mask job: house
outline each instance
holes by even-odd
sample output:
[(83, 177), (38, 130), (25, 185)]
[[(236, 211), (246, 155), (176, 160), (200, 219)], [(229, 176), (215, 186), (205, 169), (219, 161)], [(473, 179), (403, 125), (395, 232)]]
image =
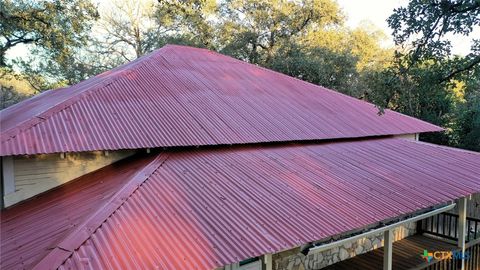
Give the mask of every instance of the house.
[(480, 154), (417, 141), (423, 132), (442, 132), (440, 127), (388, 110), (381, 116), (373, 105), (319, 86), (203, 49), (168, 45), (141, 58), (70, 87), (48, 91), (1, 111), (0, 153), (2, 160), (1, 269), (268, 269), (435, 269), (478, 269), (480, 220), (475, 217), (477, 195), (480, 191)]

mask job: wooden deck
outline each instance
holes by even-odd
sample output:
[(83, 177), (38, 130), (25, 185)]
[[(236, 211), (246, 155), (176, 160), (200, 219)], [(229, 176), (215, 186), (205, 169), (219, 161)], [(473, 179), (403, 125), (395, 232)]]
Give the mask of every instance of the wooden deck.
[[(442, 250), (447, 251), (455, 250), (456, 246), (443, 241), (420, 235), (415, 235), (393, 243), (393, 269), (400, 270), (414, 269), (422, 265), (426, 265), (426, 261), (420, 257), (426, 248), (429, 252)], [(369, 270), (377, 270), (383, 268), (383, 248), (378, 248), (378, 249), (332, 265), (322, 269), (323, 270), (352, 270), (356, 269)]]

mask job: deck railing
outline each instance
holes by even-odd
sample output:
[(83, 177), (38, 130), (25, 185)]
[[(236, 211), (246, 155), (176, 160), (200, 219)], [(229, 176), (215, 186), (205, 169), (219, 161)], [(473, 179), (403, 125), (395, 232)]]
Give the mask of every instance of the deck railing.
[[(417, 222), (417, 229), (418, 233), (428, 234), (450, 240), (457, 241), (458, 239), (458, 223), (459, 215), (450, 213), (442, 213)], [(478, 270), (480, 265), (480, 219), (469, 217), (466, 218), (466, 226), (467, 232), (466, 237), (467, 247), (465, 251), (466, 256), (465, 259), (465, 270)], [(461, 259), (452, 258), (454, 259), (448, 259), (437, 261), (433, 261), (422, 267), (416, 269), (429, 270), (461, 270)]]
[[(419, 233), (424, 233), (445, 238), (456, 241), (458, 238), (458, 220), (459, 216), (457, 214), (445, 213), (441, 213), (418, 222), (418, 226), (417, 229)], [(466, 238), (466, 242), (472, 241), (480, 237), (480, 219), (469, 217), (467, 217), (466, 222), (467, 231)]]

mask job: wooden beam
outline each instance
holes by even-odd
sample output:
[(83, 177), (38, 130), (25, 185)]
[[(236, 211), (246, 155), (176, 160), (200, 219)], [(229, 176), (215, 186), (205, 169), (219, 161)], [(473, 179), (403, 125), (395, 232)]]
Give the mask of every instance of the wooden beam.
[[(465, 197), (458, 200), (458, 212), (459, 216), (458, 223), (458, 229), (457, 227), (458, 233), (458, 246), (463, 257), (465, 255), (466, 243), (465, 244), (467, 230), (466, 229), (466, 216), (467, 198)], [(462, 257), (461, 262), (461, 270), (465, 270), (465, 261)]]
[(392, 257), (393, 251), (392, 253), (393, 245), (393, 230), (388, 230), (384, 232), (384, 248), (383, 246), (384, 251), (383, 266), (383, 270), (392, 270)]

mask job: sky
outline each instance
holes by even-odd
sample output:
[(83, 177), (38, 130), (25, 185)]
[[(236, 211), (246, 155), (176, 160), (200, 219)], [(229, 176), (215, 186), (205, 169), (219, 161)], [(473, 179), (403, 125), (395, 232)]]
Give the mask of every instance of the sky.
[[(371, 22), (385, 33), (387, 37), (384, 46), (393, 46), (394, 44), (392, 36), (392, 29), (389, 28), (386, 19), (392, 14), (394, 9), (403, 6), (407, 6), (409, 0), (337, 0), (338, 4), (343, 10), (347, 17), (347, 25), (353, 28), (359, 25), (363, 21)], [(474, 31), (470, 35), (470, 37), (458, 36), (454, 36), (452, 35), (448, 36), (452, 44), (452, 54), (466, 55), (470, 51), (471, 39), (473, 37), (480, 39), (480, 27), (476, 27)]]
[(391, 30), (388, 26), (386, 19), (393, 13), (393, 9), (401, 6), (405, 6), (408, 4), (408, 0), (337, 0), (339, 5), (347, 16), (347, 22), (348, 26), (352, 27), (356, 27), (363, 21), (367, 21), (372, 23), (376, 26), (381, 29), (390, 37), (391, 35)]

